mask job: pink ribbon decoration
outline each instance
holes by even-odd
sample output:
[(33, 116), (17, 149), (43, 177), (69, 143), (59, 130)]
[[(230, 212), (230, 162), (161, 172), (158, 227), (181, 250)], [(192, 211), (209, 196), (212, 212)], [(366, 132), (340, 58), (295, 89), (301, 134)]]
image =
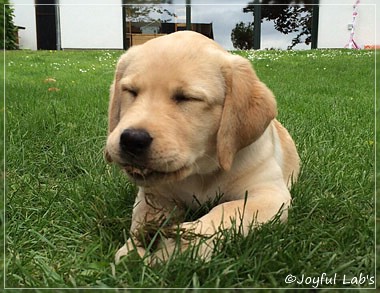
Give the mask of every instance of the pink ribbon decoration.
[(352, 19), (352, 23), (350, 35), (349, 41), (345, 48), (354, 49), (360, 49), (360, 48), (356, 43), (354, 39), (355, 27), (356, 18), (358, 14), (357, 9), (358, 5), (360, 4), (360, 0), (356, 0), (356, 1), (353, 7)]

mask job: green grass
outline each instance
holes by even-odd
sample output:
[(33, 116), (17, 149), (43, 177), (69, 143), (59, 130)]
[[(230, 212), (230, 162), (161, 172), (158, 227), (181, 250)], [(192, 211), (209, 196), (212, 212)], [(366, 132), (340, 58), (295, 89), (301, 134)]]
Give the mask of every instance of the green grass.
[[(69, 287), (118, 288), (124, 287), (135, 288), (205, 288), (209, 287), (230, 288), (306, 288), (311, 284), (285, 284), (285, 277), (290, 274), (299, 277), (337, 276), (335, 285), (320, 284), (320, 287), (358, 287), (358, 285), (343, 285), (341, 279), (375, 275), (375, 209), (374, 192), (375, 172), (374, 168), (375, 146), (374, 98), (375, 92), (374, 53), (369, 51), (323, 50), (319, 51), (286, 52), (272, 51), (239, 53), (252, 60), (260, 78), (271, 88), (277, 97), (280, 119), (295, 139), (302, 162), (301, 176), (292, 191), (294, 202), (286, 224), (270, 223), (243, 238), (230, 232), (219, 253), (208, 263), (192, 259), (189, 254), (179, 255), (169, 263), (150, 268), (133, 255), (114, 268), (112, 264), (115, 252), (123, 242), (130, 223), (130, 215), (136, 189), (116, 167), (107, 165), (103, 159), (103, 147), (106, 139), (108, 91), (116, 61), (121, 52), (104, 51), (68, 52), (34, 52), (24, 51), (6, 52), (6, 211), (6, 273), (5, 286), (9, 288), (65, 288)], [(45, 78), (56, 78), (56, 83), (44, 83)], [(361, 287), (375, 287), (367, 280)], [(60, 91), (48, 91), (52, 86)]]

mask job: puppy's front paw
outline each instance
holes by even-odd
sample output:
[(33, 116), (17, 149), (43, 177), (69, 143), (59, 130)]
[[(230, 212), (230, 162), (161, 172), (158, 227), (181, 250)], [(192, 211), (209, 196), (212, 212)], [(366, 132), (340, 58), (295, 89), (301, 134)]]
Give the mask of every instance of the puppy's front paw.
[(181, 238), (182, 239), (174, 239), (170, 238), (168, 239), (162, 240), (158, 248), (149, 258), (149, 264), (154, 265), (158, 263), (167, 262), (174, 256), (178, 253), (182, 253), (186, 251), (191, 255), (191, 258), (195, 258), (203, 260), (207, 262), (211, 259), (212, 254), (215, 248), (214, 249), (213, 237), (198, 237), (190, 240)]
[(146, 254), (146, 250), (142, 247), (136, 246), (132, 240), (133, 239), (128, 239), (126, 243), (118, 250), (115, 256), (115, 264), (117, 264), (119, 263), (122, 256), (125, 256), (135, 251), (136, 251), (141, 258), (143, 258)]
[(184, 239), (178, 239), (176, 240), (171, 238), (167, 238), (162, 240), (161, 241), (158, 248), (156, 250), (150, 257), (149, 263), (151, 266), (156, 264), (165, 262), (169, 261), (171, 257), (175, 254), (176, 251), (182, 252), (187, 249), (189, 244), (188, 242), (183, 240)]

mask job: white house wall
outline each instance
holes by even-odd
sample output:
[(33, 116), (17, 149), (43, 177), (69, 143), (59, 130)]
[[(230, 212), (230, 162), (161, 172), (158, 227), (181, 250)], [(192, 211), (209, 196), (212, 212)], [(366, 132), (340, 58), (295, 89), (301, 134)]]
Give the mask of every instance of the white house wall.
[(123, 49), (123, 36), (121, 0), (110, 0), (106, 1), (102, 0), (84, 0), (80, 1), (74, 0), (60, 0), (59, 11), (60, 9), (61, 47), (64, 49)]
[[(65, 49), (123, 49), (122, 15), (121, 0), (57, 0), (60, 5), (59, 14), (61, 30), (61, 47)], [(353, 5), (357, 0), (320, 0), (318, 48), (343, 48), (348, 44), (350, 35), (348, 27), (352, 22)], [(356, 21), (354, 40), (361, 48), (365, 45), (380, 45), (380, 2), (376, 0), (361, 0), (357, 10), (358, 14)], [(20, 48), (36, 50), (37, 46), (36, 21), (34, 0), (9, 0), (14, 9), (14, 25), (25, 27), (25, 30), (19, 30), (19, 36)]]
[[(348, 28), (348, 24), (352, 24), (353, 14), (353, 6), (357, 0), (320, 0), (319, 19), (318, 44), (318, 48), (344, 48), (349, 42), (351, 32)], [(354, 28), (355, 27), (354, 40), (359, 47), (362, 48), (366, 45), (379, 45), (380, 37), (380, 6), (378, 0), (361, 0), (357, 8), (357, 15)], [(376, 1), (377, 3), (378, 9), (376, 9)]]
[(19, 30), (19, 43), (20, 49), (26, 49), (37, 50), (36, 24), (35, 11), (34, 0), (11, 0), (10, 3), (14, 9), (14, 25), (24, 27), (26, 28), (23, 30)]

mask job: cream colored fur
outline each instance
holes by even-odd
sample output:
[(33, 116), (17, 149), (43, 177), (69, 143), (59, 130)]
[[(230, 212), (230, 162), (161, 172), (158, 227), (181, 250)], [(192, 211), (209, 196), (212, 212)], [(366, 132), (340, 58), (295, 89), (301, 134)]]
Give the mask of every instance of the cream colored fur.
[[(142, 45), (130, 48), (119, 60), (111, 90), (108, 137), (105, 151), (107, 159), (121, 166), (139, 187), (132, 216), (131, 239), (116, 253), (116, 261), (136, 249), (141, 256), (149, 254), (148, 261), (167, 260), (175, 250), (175, 241), (170, 236), (162, 238), (156, 250), (147, 252), (142, 240), (148, 224), (159, 223), (171, 217), (174, 230), (178, 228), (184, 233), (181, 249), (186, 249), (189, 244), (203, 238), (198, 236), (192, 240), (186, 239), (186, 233), (207, 236), (209, 240), (202, 242), (198, 255), (208, 259), (213, 251), (212, 238), (220, 229), (228, 229), (235, 225), (242, 228), (242, 234), (246, 234), (250, 227), (272, 220), (280, 211), (280, 218), (285, 220), (291, 200), (289, 189), (298, 176), (300, 162), (294, 142), (285, 128), (275, 119), (277, 112), (276, 104), (273, 93), (258, 79), (248, 60), (227, 52), (210, 39), (193, 32), (179, 32), (152, 40)], [(130, 128), (146, 130), (153, 139), (148, 151), (140, 158), (129, 159), (120, 148), (120, 137), (123, 131)], [(213, 199), (217, 193), (224, 194), (219, 202), (210, 212), (193, 222), (182, 222), (185, 210), (189, 208), (195, 208)]]

